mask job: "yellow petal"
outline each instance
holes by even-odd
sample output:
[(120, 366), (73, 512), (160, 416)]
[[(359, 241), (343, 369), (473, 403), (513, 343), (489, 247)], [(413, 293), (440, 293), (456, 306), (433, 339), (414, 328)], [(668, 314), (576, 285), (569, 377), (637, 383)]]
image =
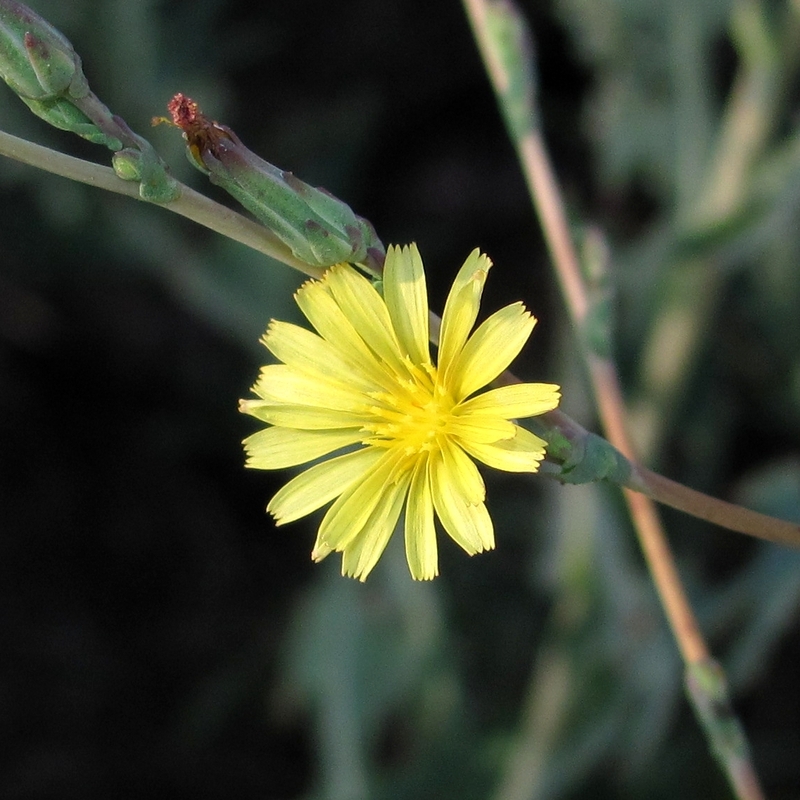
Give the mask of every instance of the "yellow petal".
[(267, 508), (279, 525), (301, 518), (311, 513), (350, 489), (354, 485), (361, 481), (365, 474), (371, 470), (382, 454), (373, 448), (365, 448), (360, 450), (327, 460), (306, 470), (283, 486), (270, 501)]
[(514, 303), (494, 313), (479, 326), (467, 342), (451, 370), (449, 387), (454, 398), (460, 401), (491, 382), (504, 371), (519, 353), (532, 332), (536, 321), (521, 303)]
[(269, 424), (277, 426), (307, 430), (338, 429), (349, 429), (361, 427), (365, 424), (364, 414), (351, 413), (323, 408), (315, 408), (307, 406), (295, 406), (282, 403), (272, 403), (260, 400), (240, 400), (239, 410)]
[(363, 393), (340, 382), (319, 377), (315, 378), (295, 371), (286, 365), (271, 365), (263, 367), (253, 390), (259, 397), (270, 403), (303, 406), (355, 413), (364, 412), (366, 398)]
[(496, 388), (464, 401), (458, 407), (457, 412), (460, 417), (482, 412), (498, 416), (508, 420), (535, 416), (554, 409), (558, 406), (560, 395), (560, 387), (552, 384), (530, 383), (519, 383)]
[(447, 439), (442, 444), (441, 450), (443, 475), (446, 471), (448, 481), (453, 485), (453, 490), (469, 504), (482, 503), (486, 495), (484, 482), (477, 468), (474, 463), (461, 448)]
[(364, 360), (360, 358), (353, 358), (351, 354), (336, 347), (318, 335), (304, 328), (290, 323), (273, 320), (264, 336), (261, 340), (274, 356), (292, 369), (316, 379), (334, 380), (362, 391), (374, 391), (381, 386), (369, 378), (368, 373), (362, 367)]
[(388, 388), (392, 386), (392, 382), (387, 382), (388, 373), (376, 358), (372, 350), (366, 345), (329, 291), (327, 286), (320, 281), (308, 281), (296, 293), (295, 298), (302, 312), (321, 336), (348, 359), (359, 364), (362, 371), (378, 384)]
[(430, 488), (429, 467), (429, 458), (420, 458), (416, 464), (408, 494), (405, 517), (405, 545), (407, 561), (412, 577), (417, 580), (430, 580), (438, 575), (438, 549), (436, 539), (433, 502)]
[(357, 443), (364, 438), (364, 434), (358, 429), (330, 430), (298, 430), (280, 427), (271, 427), (252, 434), (243, 441), (248, 456), (246, 467), (256, 469), (279, 469), (299, 465), (321, 457), (346, 446)]
[(430, 364), (429, 331), (429, 317), (426, 282), (422, 261), (416, 244), (401, 248), (392, 245), (387, 252), (384, 270), (384, 298), (396, 333), (404, 353), (417, 365)]
[(534, 434), (516, 425), (516, 433), (514, 437), (502, 440), (492, 444), (479, 443), (471, 440), (461, 442), (462, 447), (473, 457), (490, 467), (510, 472), (538, 472), (539, 462), (544, 458), (546, 449), (546, 442)]
[(400, 454), (394, 451), (382, 451), (377, 448), (368, 448), (379, 456), (367, 474), (362, 474), (362, 480), (342, 493), (326, 513), (319, 528), (319, 539), (335, 551), (344, 551), (356, 535), (363, 529), (384, 492), (388, 491), (388, 480), (394, 469)]
[(434, 507), (448, 535), (468, 553), (472, 555), (494, 547), (494, 539), (492, 523), (484, 504), (469, 504), (458, 491), (450, 473), (444, 466), (442, 459), (434, 456), (431, 460), (431, 488)]
[(410, 476), (406, 474), (399, 483), (387, 486), (378, 503), (364, 526), (344, 549), (342, 561), (342, 574), (364, 581), (377, 563), (396, 527), (406, 497)]
[(514, 424), (500, 417), (487, 414), (472, 414), (463, 416), (454, 417), (450, 422), (448, 429), (452, 434), (465, 441), (473, 441), (477, 443), (492, 443), (502, 439), (511, 438), (514, 434)]
[(317, 539), (311, 553), (312, 560), (317, 563), (322, 561), (334, 551), (317, 537)]
[(326, 272), (324, 279), (333, 296), (361, 338), (374, 353), (393, 369), (404, 373), (401, 350), (393, 329), (391, 317), (384, 301), (369, 281), (348, 265), (337, 265)]
[(456, 277), (449, 293), (442, 317), (438, 355), (438, 366), (441, 377), (445, 379), (468, 337), (477, 317), (484, 284), (493, 262), (476, 248), (468, 257)]

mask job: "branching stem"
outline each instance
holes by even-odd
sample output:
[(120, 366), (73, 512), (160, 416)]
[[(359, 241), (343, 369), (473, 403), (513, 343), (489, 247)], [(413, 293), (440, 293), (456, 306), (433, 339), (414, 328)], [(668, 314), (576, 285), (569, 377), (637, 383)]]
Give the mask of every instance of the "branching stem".
[[(584, 345), (585, 322), (590, 308), (590, 298), (568, 227), (563, 200), (549, 160), (537, 117), (535, 98), (536, 86), (532, 76), (526, 83), (518, 62), (529, 43), (524, 20), (509, 0), (462, 0), (473, 32), (509, 129), (550, 254), (553, 265), (579, 342)], [(636, 478), (624, 492), (633, 523), (652, 578), (689, 674), (714, 664), (682, 584), (662, 525), (653, 502), (642, 491), (694, 512), (702, 509), (705, 518), (720, 511), (720, 501), (701, 502), (702, 495), (638, 467), (633, 471)], [(633, 449), (625, 421), (625, 407), (619, 379), (613, 362), (584, 346), (588, 371), (607, 438), (626, 458), (633, 459)], [(744, 745), (740, 750), (717, 753), (739, 800), (763, 800), (763, 792)], [(753, 513), (731, 506), (714, 521), (739, 524), (735, 529), (750, 531)], [(716, 751), (716, 731), (711, 730), (708, 736)]]

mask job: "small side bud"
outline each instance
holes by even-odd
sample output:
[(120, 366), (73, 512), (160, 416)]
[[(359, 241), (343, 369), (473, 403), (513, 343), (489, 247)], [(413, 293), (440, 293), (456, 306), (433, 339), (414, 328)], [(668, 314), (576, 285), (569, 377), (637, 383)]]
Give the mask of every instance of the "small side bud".
[[(229, 128), (205, 116), (195, 101), (179, 92), (168, 104), (172, 124), (182, 130), (187, 143), (187, 154), (191, 163), (229, 193), (287, 245), (298, 259), (315, 266), (328, 266), (343, 262), (361, 264), (375, 270), (383, 261), (385, 250), (370, 223), (357, 215), (344, 203), (325, 190), (310, 185), (265, 161), (246, 148), (236, 134)], [(160, 117), (153, 122), (170, 121)]]
[(137, 181), (141, 179), (141, 173), (140, 154), (135, 150), (126, 148), (115, 152), (112, 158), (112, 166), (118, 178), (127, 181)]
[(112, 166), (117, 176), (123, 180), (140, 182), (139, 192), (142, 199), (156, 203), (167, 203), (176, 200), (180, 195), (180, 187), (177, 181), (161, 168), (159, 161), (147, 143), (143, 140), (140, 145), (141, 149), (129, 148), (120, 149), (112, 156)]

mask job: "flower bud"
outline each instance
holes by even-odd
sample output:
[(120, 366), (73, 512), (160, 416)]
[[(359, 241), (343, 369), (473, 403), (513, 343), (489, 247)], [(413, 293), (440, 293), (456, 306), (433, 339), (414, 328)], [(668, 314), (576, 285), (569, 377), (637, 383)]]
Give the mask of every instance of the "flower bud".
[(155, 152), (146, 140), (141, 140), (138, 148), (129, 147), (116, 151), (112, 158), (112, 165), (116, 174), (120, 179), (128, 181), (137, 181), (140, 185), (139, 192), (142, 199), (156, 203), (167, 203), (176, 200), (180, 195), (180, 188), (177, 182), (163, 168)]
[(315, 266), (327, 266), (343, 262), (362, 264), (374, 268), (382, 263), (385, 251), (371, 223), (355, 214), (347, 205), (323, 189), (310, 186), (294, 176), (268, 163), (246, 148), (231, 129), (205, 117), (195, 102), (181, 94), (177, 94), (168, 105), (173, 124), (182, 129), (187, 142), (190, 161), (236, 199), (287, 245), (298, 259)]
[(75, 98), (85, 97), (89, 90), (88, 84), (82, 70), (81, 60), (69, 41), (57, 30), (26, 6), (13, 0), (0, 0), (0, 74), (5, 82), (23, 99), (43, 101), (66, 95)]

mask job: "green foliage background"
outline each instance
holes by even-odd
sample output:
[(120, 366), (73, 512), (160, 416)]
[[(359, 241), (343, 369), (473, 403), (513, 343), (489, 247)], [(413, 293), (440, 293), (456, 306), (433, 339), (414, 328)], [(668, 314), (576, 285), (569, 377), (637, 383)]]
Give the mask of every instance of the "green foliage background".
[[(471, 560), (444, 541), (440, 578), (430, 585), (410, 582), (398, 541), (365, 586), (339, 578), (334, 556), (318, 567), (308, 561), (315, 521), (275, 531), (262, 506), (287, 476), (244, 472), (239, 442), (253, 427), (235, 411), (265, 355), (257, 340), (270, 317), (297, 318), (291, 295), (301, 276), (167, 213), (2, 160), (0, 164), (0, 578), (4, 753), (0, 792), (6, 798), (170, 797), (457, 799), (729, 797), (682, 695), (680, 666), (616, 491), (608, 487), (561, 487), (516, 476), (486, 475), (499, 548)], [(799, 14), (786, 2), (557, 0), (523, 4), (537, 36), (544, 126), (580, 237), (594, 223), (607, 232), (617, 316), (616, 349), (642, 450), (649, 464), (690, 485), (785, 518), (800, 519), (800, 151), (797, 127)], [(389, 242), (417, 241), (428, 266), (435, 308), (465, 255), (478, 245), (496, 261), (484, 308), (523, 298), (541, 322), (517, 370), (526, 379), (562, 382), (565, 410), (589, 427), (595, 421), (580, 362), (515, 162), (459, 4), (451, 0), (249, 3), (242, 1), (35, 0), (34, 8), (64, 32), (77, 48), (94, 91), (165, 156), (178, 177), (224, 201), (185, 160), (178, 132), (148, 125), (177, 90), (190, 95), (262, 156), (347, 200)], [(800, 556), (668, 512), (665, 519), (696, 609), (730, 680), (770, 798), (794, 798), (800, 779), (800, 693), (797, 687)], [(0, 100), (4, 130), (106, 164), (108, 153), (47, 127), (6, 90)], [(725, 138), (731, 91), (741, 92), (745, 124)]]

